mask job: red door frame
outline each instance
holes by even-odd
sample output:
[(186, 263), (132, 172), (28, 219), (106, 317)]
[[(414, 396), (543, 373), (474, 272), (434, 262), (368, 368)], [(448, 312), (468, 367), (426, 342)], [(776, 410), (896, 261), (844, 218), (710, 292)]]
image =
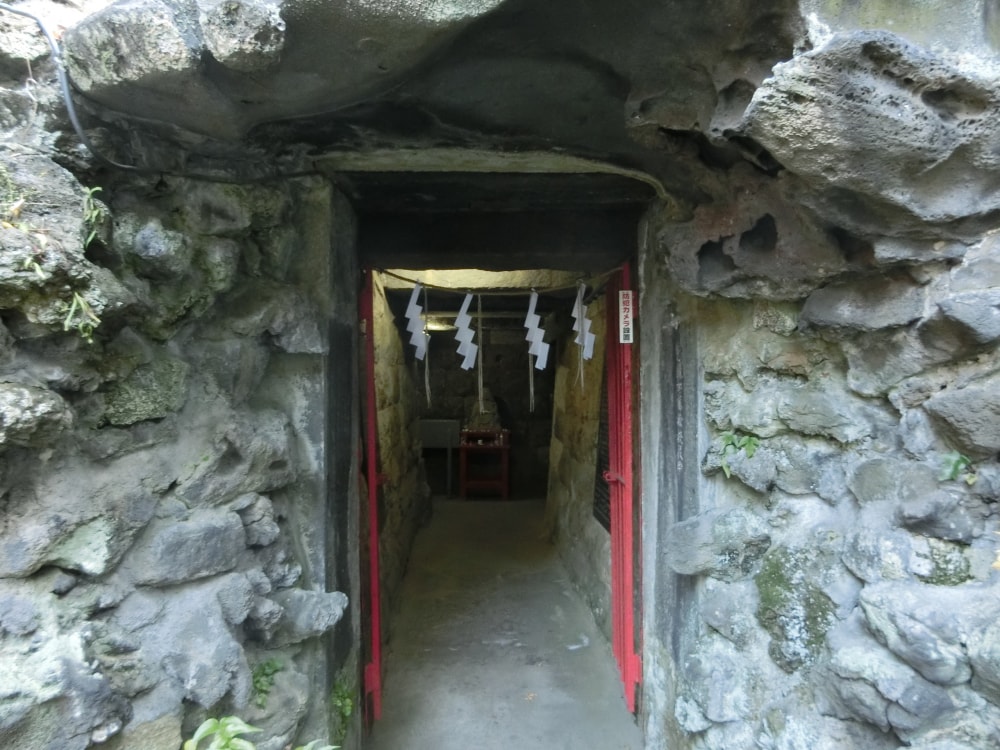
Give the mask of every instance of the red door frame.
[(637, 512), (634, 478), (636, 472), (633, 433), (633, 345), (620, 343), (619, 326), (619, 291), (631, 288), (631, 266), (627, 263), (608, 283), (606, 310), (607, 325), (606, 354), (609, 438), (609, 467), (604, 476), (610, 487), (612, 603), (612, 645), (624, 689), (626, 703), (630, 712), (635, 712), (638, 687), (641, 681), (641, 663), (637, 648), (640, 636), (636, 631), (637, 619), (635, 589), (637, 555), (635, 529)]
[(369, 619), (368, 652), (363, 674), (363, 705), (364, 717), (367, 724), (380, 719), (382, 691), (381, 686), (381, 614), (379, 548), (378, 487), (381, 480), (378, 470), (378, 435), (376, 393), (375, 388), (374, 295), (373, 275), (370, 268), (364, 270), (364, 282), (359, 303), (361, 320), (363, 327), (365, 370), (365, 433), (367, 500), (366, 508), (368, 561), (367, 582), (367, 600)]

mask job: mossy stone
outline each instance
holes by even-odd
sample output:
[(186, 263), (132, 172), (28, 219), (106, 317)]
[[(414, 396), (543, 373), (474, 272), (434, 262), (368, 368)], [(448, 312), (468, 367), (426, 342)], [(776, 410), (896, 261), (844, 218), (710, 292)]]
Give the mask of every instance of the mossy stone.
[(105, 419), (110, 425), (123, 426), (146, 420), (162, 418), (181, 409), (186, 399), (189, 365), (181, 360), (167, 357), (163, 357), (137, 368), (126, 378), (109, 389), (106, 398)]
[(764, 556), (760, 572), (754, 579), (760, 596), (756, 613), (758, 621), (773, 638), (768, 652), (777, 665), (789, 673), (814, 662), (824, 645), (826, 634), (834, 619), (835, 605), (816, 584), (816, 553), (801, 549), (778, 548), (770, 551)]

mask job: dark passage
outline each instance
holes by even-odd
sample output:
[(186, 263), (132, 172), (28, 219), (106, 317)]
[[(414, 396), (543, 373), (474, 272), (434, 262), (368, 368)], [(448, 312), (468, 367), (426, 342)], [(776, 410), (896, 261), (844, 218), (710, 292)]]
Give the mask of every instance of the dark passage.
[(592, 614), (573, 589), (554, 548), (545, 541), (543, 501), (437, 501), (431, 523), (418, 534), (403, 587), (399, 611), (390, 615), (391, 638), (387, 652), (382, 721), (376, 723), (367, 746), (373, 750), (440, 750), (577, 749), (630, 750), (642, 747), (639, 729), (625, 707), (608, 643), (596, 628)]

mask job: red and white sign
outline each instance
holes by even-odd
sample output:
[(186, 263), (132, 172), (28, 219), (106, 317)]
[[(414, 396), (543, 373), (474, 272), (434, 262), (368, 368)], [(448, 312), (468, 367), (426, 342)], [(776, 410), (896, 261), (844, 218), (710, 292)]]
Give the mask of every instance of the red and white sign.
[(632, 344), (634, 340), (634, 296), (632, 290), (619, 290), (619, 341), (623, 344)]

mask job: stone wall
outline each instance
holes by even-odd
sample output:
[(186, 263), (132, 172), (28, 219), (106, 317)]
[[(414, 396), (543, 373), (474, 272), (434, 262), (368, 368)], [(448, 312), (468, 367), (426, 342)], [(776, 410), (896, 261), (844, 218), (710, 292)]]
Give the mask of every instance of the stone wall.
[[(378, 274), (375, 274), (374, 297), (376, 405), (379, 442), (379, 472), (385, 477), (379, 488), (380, 579), (383, 611), (388, 613), (398, 601), (398, 591), (405, 573), (414, 537), (420, 527), (431, 516), (430, 493), (426, 480), (419, 431), (419, 421), (423, 392), (419, 390), (405, 359), (402, 341)], [(383, 617), (383, 630), (388, 624), (388, 619)]]
[[(258, 748), (279, 750), (298, 736), (327, 736), (326, 688), (350, 653), (328, 661), (323, 636), (342, 618), (353, 583), (336, 562), (351, 556), (327, 538), (328, 464), (327, 386), (353, 358), (328, 362), (328, 338), (354, 329), (353, 321), (334, 319), (335, 312), (355, 309), (354, 274), (330, 277), (331, 243), (351, 241), (351, 211), (321, 178), (245, 186), (164, 176), (108, 181), (92, 193), (48, 157), (8, 142), (0, 150), (3, 270), (0, 276), (0, 507), (0, 670), (9, 677), (0, 688), (0, 744), (11, 749), (89, 746), (175, 750), (205, 716), (236, 713), (264, 729)], [(349, 418), (332, 442), (342, 446), (356, 438)], [(328, 499), (355, 508), (355, 482), (349, 496)]]
[(604, 380), (605, 318), (605, 300), (601, 296), (590, 304), (587, 310), (597, 336), (593, 359), (583, 361), (581, 384), (579, 348), (572, 340), (572, 335), (564, 336), (551, 353), (556, 361), (553, 416), (546, 515), (548, 527), (573, 583), (582, 593), (603, 632), (611, 639), (610, 582), (610, 535), (593, 516), (602, 384)]
[(646, 583), (647, 731), (650, 741), (692, 748), (989, 748), (1000, 734), (998, 634), (1000, 575), (997, 570), (1000, 485), (1000, 391), (997, 240), (992, 232), (959, 241), (932, 222), (911, 220), (912, 238), (892, 224), (849, 241), (835, 231), (817, 231), (817, 217), (767, 194), (774, 182), (738, 168), (726, 175), (733, 192), (683, 225), (660, 221), (652, 212), (644, 277), (644, 370), (661, 373), (643, 405), (667, 419), (646, 418), (645, 485), (659, 491), (657, 507), (646, 514), (646, 563), (657, 571)]

